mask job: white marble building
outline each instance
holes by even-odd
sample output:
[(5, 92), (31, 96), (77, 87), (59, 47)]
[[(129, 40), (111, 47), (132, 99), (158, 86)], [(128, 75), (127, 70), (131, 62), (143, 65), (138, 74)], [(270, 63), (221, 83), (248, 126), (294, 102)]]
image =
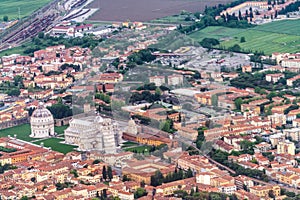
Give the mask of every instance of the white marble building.
[(50, 137), (55, 135), (54, 128), (54, 120), (53, 116), (50, 111), (46, 108), (44, 107), (43, 103), (40, 103), (38, 107), (33, 113), (30, 120), (31, 128), (31, 133), (30, 137), (37, 138), (45, 138)]
[(90, 117), (79, 119), (74, 118), (70, 121), (70, 125), (65, 131), (65, 142), (69, 144), (77, 145), (81, 151), (86, 151), (95, 150), (111, 154), (116, 153), (116, 148), (119, 142), (119, 130), (117, 124), (113, 122), (110, 118), (102, 118), (100, 115), (95, 117)]

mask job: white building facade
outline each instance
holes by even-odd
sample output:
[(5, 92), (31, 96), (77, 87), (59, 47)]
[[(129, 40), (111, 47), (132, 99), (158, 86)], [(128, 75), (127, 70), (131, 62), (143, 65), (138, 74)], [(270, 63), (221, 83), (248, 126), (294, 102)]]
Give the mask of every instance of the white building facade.
[(119, 132), (117, 124), (112, 121), (111, 119), (107, 118), (103, 118), (100, 116), (98, 116), (93, 119), (90, 118), (76, 119), (73, 118), (70, 122), (70, 126), (65, 130), (65, 142), (69, 144), (77, 145), (80, 150), (85, 151), (89, 151), (93, 150), (100, 151), (104, 153), (112, 154), (116, 153), (116, 148), (119, 142)]
[(51, 137), (55, 135), (54, 128), (54, 120), (53, 116), (50, 111), (46, 108), (44, 106), (41, 102), (40, 104), (36, 110), (33, 113), (30, 120), (31, 128), (31, 133), (30, 137), (37, 138), (44, 138)]

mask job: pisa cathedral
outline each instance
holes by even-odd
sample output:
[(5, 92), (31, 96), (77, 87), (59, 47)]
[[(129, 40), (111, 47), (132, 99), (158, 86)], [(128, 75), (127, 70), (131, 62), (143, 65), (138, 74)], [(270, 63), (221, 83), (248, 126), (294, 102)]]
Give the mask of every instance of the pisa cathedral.
[(116, 149), (119, 144), (119, 129), (117, 123), (113, 122), (110, 118), (102, 118), (100, 115), (95, 117), (89, 117), (78, 119), (74, 118), (70, 121), (70, 125), (65, 131), (65, 142), (68, 144), (77, 145), (81, 151), (88, 151), (93, 150), (100, 151), (104, 153), (111, 154), (116, 153)]

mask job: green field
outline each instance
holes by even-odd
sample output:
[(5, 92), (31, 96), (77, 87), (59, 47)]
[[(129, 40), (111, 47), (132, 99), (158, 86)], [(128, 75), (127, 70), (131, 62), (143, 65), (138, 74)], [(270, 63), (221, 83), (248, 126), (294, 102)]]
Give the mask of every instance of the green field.
[(123, 148), (124, 151), (128, 151), (138, 153), (143, 153), (150, 152), (150, 151), (152, 147), (151, 146), (143, 145), (145, 146), (140, 146), (128, 148)]
[(1, 130), (0, 131), (0, 137), (7, 137), (9, 135), (13, 137), (16, 134), (17, 139), (24, 140), (24, 141), (28, 141), (37, 140), (34, 138), (30, 138), (29, 136), (31, 133), (31, 129), (29, 124), (22, 124), (24, 125), (16, 126), (14, 127)]
[(191, 24), (194, 22), (192, 21), (186, 21), (185, 18), (190, 15), (171, 15), (173, 16), (168, 16), (156, 19), (149, 21), (152, 23), (156, 23), (169, 24), (173, 24), (177, 25), (178, 24)]
[[(31, 132), (30, 124), (22, 124), (24, 125), (16, 126), (14, 127), (1, 130), (0, 131), (0, 137), (6, 137), (9, 135), (13, 137), (16, 133), (17, 139), (18, 139), (26, 141), (32, 141), (37, 139), (35, 138), (31, 138), (28, 136), (32, 133)], [(59, 134), (57, 135), (63, 136), (64, 132), (64, 130), (69, 126), (62, 126), (60, 127), (55, 127), (55, 132)]]
[(24, 52), (24, 50), (28, 48), (33, 46), (33, 43), (31, 42), (27, 42), (25, 43), (20, 46), (5, 50), (0, 52), (0, 57), (5, 56), (12, 55), (10, 54), (14, 54), (27, 55)]
[(122, 143), (122, 148), (125, 148), (137, 146), (140, 145), (138, 143), (134, 142), (127, 141), (127, 142)]
[[(31, 141), (35, 144), (41, 145), (39, 143), (43, 142), (45, 147), (50, 147), (53, 149), (52, 150), (60, 152), (65, 154), (72, 151), (76, 146), (69, 145), (60, 143), (63, 139), (56, 138), (52, 138), (39, 140), (36, 138), (30, 138), (29, 136), (31, 132), (31, 129), (29, 124), (23, 124), (25, 125), (16, 126), (11, 128), (0, 130), (0, 137), (7, 137), (8, 135), (13, 136), (16, 134), (18, 139), (31, 142)], [(59, 134), (61, 136), (63, 136), (64, 130), (68, 127), (66, 126), (62, 126), (60, 127), (55, 127), (55, 132)], [(38, 140), (37, 142), (33, 142), (34, 140)]]
[(252, 30), (256, 30), (268, 32), (279, 33), (295, 35), (299, 35), (300, 37), (300, 21), (299, 19), (297, 20), (284, 20), (271, 23), (264, 24), (264, 25), (257, 26)]
[(52, 150), (60, 152), (65, 154), (74, 150), (77, 146), (69, 145), (61, 143), (60, 142), (64, 141), (63, 139), (53, 138), (48, 138), (50, 139), (41, 140), (37, 142), (33, 142), (38, 145), (40, 145), (42, 141), (43, 142), (45, 147), (51, 147)]
[(20, 9), (20, 16), (21, 18), (25, 17), (29, 15), (34, 11), (42, 7), (52, 0), (0, 0), (0, 21), (4, 20), (3, 19), (3, 16), (8, 16), (9, 20), (13, 19), (17, 19), (19, 16), (19, 7)]
[[(189, 36), (193, 39), (200, 42), (205, 38), (214, 38), (220, 40), (222, 46), (226, 48), (230, 47), (237, 44), (246, 51), (263, 51), (266, 55), (270, 55), (274, 52), (290, 52), (292, 53), (300, 51), (300, 20), (293, 20), (289, 21), (280, 21), (254, 27), (255, 28), (248, 29), (226, 28), (228, 27), (214, 26), (208, 27), (202, 30), (193, 33)], [(246, 42), (240, 43), (241, 36), (246, 38)]]
[(68, 126), (62, 126), (58, 127), (55, 127), (55, 132), (58, 134), (56, 135), (63, 136), (64, 134), (64, 130), (68, 128)]

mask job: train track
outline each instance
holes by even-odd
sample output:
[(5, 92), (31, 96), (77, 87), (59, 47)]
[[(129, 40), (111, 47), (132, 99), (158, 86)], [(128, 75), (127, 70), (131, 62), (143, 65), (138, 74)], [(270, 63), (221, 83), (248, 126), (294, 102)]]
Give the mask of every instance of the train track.
[[(67, 10), (60, 10), (58, 4), (59, 2), (66, 1), (64, 0), (54, 0), (42, 8), (38, 10), (24, 20), (24, 19), (20, 20), (16, 25), (0, 35), (0, 51), (4, 50), (21, 45), (25, 41), (36, 36), (39, 32), (43, 31), (47, 31), (58, 23), (62, 20), (67, 20), (60, 16), (62, 11), (64, 12)], [(70, 13), (74, 9), (83, 5), (88, 1), (86, 0), (78, 0), (73, 6), (72, 4), (71, 10), (67, 11)], [(83, 15), (90, 11), (90, 8), (82, 13), (82, 10), (70, 16), (66, 18), (69, 19)]]
[(57, 9), (56, 10), (57, 5), (60, 0), (54, 0), (40, 9), (35, 12), (25, 19), (21, 19), (15, 26), (9, 29), (1, 35), (0, 46), (0, 51), (8, 49), (19, 45), (23, 42), (29, 39), (34, 37), (40, 32), (45, 30), (59, 17), (59, 13)]

